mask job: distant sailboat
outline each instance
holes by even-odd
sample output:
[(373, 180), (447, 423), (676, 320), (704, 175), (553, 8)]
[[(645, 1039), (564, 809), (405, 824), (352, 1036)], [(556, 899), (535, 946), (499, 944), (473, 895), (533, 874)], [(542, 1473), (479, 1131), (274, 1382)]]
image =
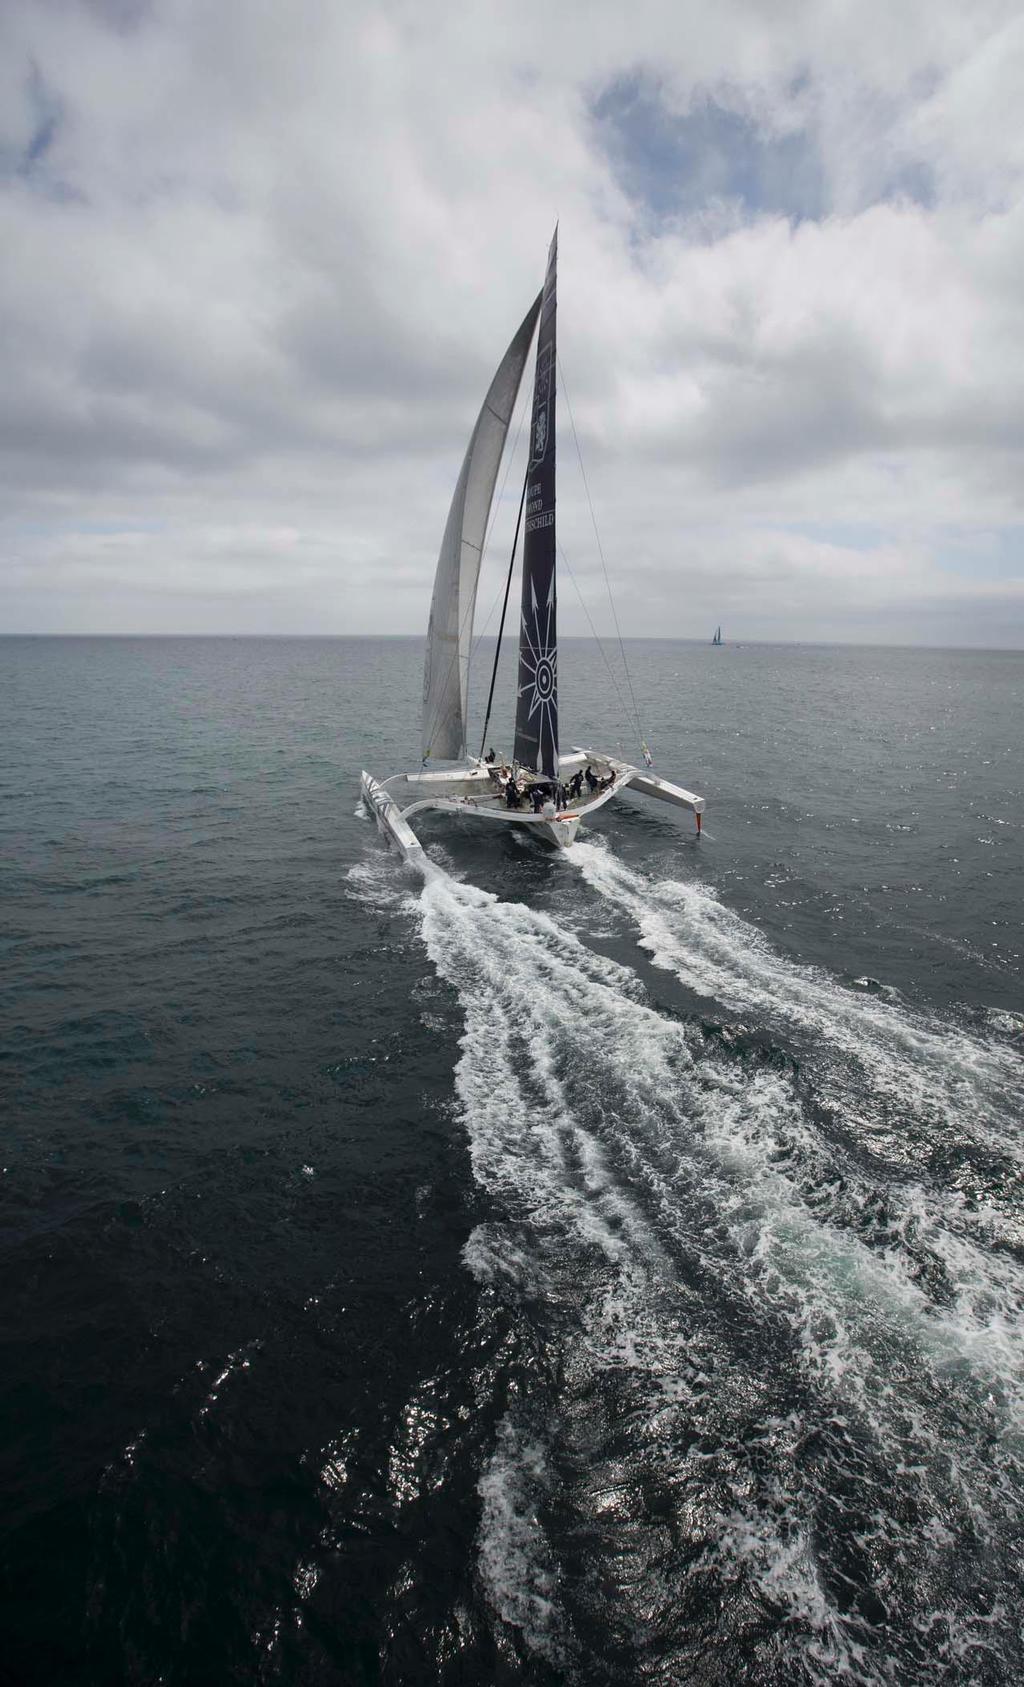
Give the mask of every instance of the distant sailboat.
[[(423, 696), (422, 741), (423, 764), (434, 757), (462, 763), (446, 770), (400, 773), (380, 782), (364, 770), (361, 791), (382, 832), (393, 838), (409, 861), (421, 864), (424, 851), (409, 822), (412, 815), (430, 810), (462, 815), (488, 824), (523, 828), (539, 840), (563, 848), (571, 844), (580, 823), (627, 786), (695, 812), (699, 833), (704, 799), (606, 753), (577, 748), (560, 756), (558, 737), (555, 502), (556, 232), (551, 244), (543, 289), (531, 306), (497, 370), (474, 428), (449, 512), (436, 574), (428, 633)], [(493, 676), (479, 756), (470, 758), (467, 751), (468, 683), (474, 609), (483, 547), (501, 457), (535, 328), (537, 351), (528, 465), (518, 520), (524, 525), (522, 601), (513, 760), (483, 754), (494, 688)], [(499, 629), (494, 669), (502, 647)]]
[(721, 626), (719, 625), (716, 629), (715, 633), (711, 642), (713, 646), (722, 646), (722, 639)]

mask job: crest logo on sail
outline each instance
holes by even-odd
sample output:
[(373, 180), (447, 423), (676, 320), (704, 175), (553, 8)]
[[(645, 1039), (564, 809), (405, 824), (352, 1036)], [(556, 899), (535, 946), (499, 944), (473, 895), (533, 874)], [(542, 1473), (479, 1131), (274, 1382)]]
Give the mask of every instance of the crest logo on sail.
[(534, 452), (534, 460), (544, 458), (548, 434), (548, 421), (546, 406), (538, 412), (535, 427)]

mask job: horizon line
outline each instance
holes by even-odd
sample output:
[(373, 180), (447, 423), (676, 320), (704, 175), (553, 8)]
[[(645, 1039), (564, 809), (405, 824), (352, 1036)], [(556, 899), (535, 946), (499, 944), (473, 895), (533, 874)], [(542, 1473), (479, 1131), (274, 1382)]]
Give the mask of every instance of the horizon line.
[[(746, 637), (723, 639), (720, 646), (714, 646), (710, 637), (694, 635), (621, 634), (621, 643), (659, 642), (720, 649), (753, 646), (768, 648), (811, 648), (944, 651), (1004, 654), (1024, 654), (1024, 645), (996, 645), (976, 643), (912, 643), (863, 639), (783, 638)], [(77, 631), (22, 631), (0, 631), (0, 639), (215, 640), (219, 639), (265, 641), (332, 641), (381, 640), (425, 642), (426, 634), (409, 632), (271, 632), (121, 631), (117, 632)], [(602, 638), (589, 634), (560, 634), (559, 643), (618, 643), (618, 636), (606, 635)], [(495, 634), (481, 633), (475, 642), (495, 642)], [(505, 634), (503, 642), (513, 646), (518, 642), (515, 634)]]

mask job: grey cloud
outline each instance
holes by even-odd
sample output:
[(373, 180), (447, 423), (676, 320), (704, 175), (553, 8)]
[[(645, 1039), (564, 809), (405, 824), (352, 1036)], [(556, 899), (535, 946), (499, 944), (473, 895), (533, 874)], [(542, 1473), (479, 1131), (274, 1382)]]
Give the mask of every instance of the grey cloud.
[[(24, 167), (0, 181), (0, 479), (0, 625), (237, 627), (420, 629), (452, 482), (490, 372), (535, 288), (555, 213), (562, 215), (561, 345), (602, 527), (629, 580), (629, 629), (695, 632), (712, 611), (767, 626), (766, 594), (785, 602), (795, 636), (835, 622), (835, 605), (884, 631), (887, 598), (864, 611), (863, 569), (898, 582), (929, 627), (951, 614), (940, 562), (948, 537), (1018, 520), (1024, 206), (1014, 145), (985, 123), (984, 86), (1007, 92), (992, 33), (1011, 22), (949, 6), (838, 8), (826, 32), (811, 9), (770, 20), (741, 5), (643, 11), (525, 3), (513, 50), (499, 14), (487, 7), (389, 8), (301, 0), (287, 8), (105, 0), (40, 7), (10, 0), (0, 24), (0, 134)], [(568, 432), (563, 433), (562, 529), (585, 592), (599, 579)], [(1007, 602), (983, 591), (986, 550), (978, 541), (978, 578), (961, 611), (983, 629), (1011, 624)], [(800, 524), (871, 520), (873, 546), (808, 544)], [(494, 543), (506, 544), (514, 511), (502, 508)]]
[(686, 446), (722, 486), (776, 480), (790, 474), (806, 474), (839, 459), (864, 451), (885, 449), (889, 430), (880, 411), (877, 375), (863, 349), (839, 329), (803, 344), (788, 356), (764, 357), (707, 384), (705, 404)]

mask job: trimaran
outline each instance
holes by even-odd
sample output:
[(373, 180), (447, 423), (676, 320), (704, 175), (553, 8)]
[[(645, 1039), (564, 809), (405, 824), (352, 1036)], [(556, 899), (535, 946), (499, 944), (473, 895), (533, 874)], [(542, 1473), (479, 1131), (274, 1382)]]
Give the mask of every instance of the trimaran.
[[(544, 284), (499, 365), (474, 428), (452, 500), (436, 571), (427, 642), (422, 713), (423, 769), (378, 780), (364, 771), (360, 782), (364, 801), (410, 863), (423, 864), (423, 848), (410, 822), (417, 815), (432, 811), (461, 815), (491, 826), (516, 826), (548, 845), (569, 847), (580, 824), (625, 788), (692, 810), (700, 830), (704, 799), (607, 753), (575, 747), (570, 755), (559, 754), (557, 685), (555, 476), (556, 314), (557, 228), (550, 247)], [(470, 757), (467, 748), (468, 685), (474, 610), (480, 566), (499, 466), (535, 328), (537, 349), (528, 464), (513, 549), (514, 559), (520, 524), (524, 527), (518, 681), (513, 760), (498, 758)], [(428, 760), (456, 762), (454, 767), (427, 770)]]

